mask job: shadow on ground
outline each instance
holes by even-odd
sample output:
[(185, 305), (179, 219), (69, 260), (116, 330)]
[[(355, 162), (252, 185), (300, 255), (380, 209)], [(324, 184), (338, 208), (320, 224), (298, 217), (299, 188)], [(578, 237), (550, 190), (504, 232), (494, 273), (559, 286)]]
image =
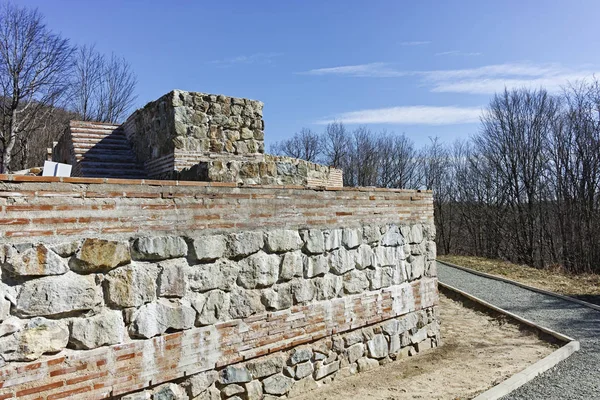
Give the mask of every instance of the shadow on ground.
[(585, 294), (575, 295), (571, 294), (569, 296), (579, 300), (585, 301), (593, 304), (600, 305), (600, 295), (593, 295)]

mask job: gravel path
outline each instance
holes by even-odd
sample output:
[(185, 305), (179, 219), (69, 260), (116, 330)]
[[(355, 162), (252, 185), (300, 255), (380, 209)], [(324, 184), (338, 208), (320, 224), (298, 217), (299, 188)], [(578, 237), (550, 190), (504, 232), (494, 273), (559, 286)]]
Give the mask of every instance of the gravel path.
[(586, 399), (600, 399), (600, 312), (584, 306), (554, 297), (534, 292), (510, 284), (479, 276), (438, 263), (438, 276), (440, 281), (445, 283), (544, 326), (574, 338), (580, 342), (581, 349), (564, 361), (507, 396), (503, 399), (542, 399), (547, 400)]

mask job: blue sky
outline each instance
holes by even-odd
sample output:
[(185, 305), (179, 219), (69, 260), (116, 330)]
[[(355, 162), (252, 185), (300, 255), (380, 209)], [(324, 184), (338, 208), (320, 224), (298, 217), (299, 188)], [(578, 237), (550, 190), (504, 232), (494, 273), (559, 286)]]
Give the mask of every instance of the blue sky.
[(426, 143), (431, 135), (446, 141), (469, 136), (478, 130), (478, 114), (494, 93), (504, 87), (544, 86), (555, 92), (568, 82), (589, 77), (600, 69), (600, 52), (596, 46), (600, 37), (600, 0), (461, 1), (213, 1), (19, 0), (19, 4), (37, 7), (45, 15), (48, 26), (79, 44), (95, 44), (100, 51), (125, 56), (138, 76), (138, 108), (174, 88), (258, 99), (264, 102), (265, 134), (268, 143), (289, 137), (304, 126), (320, 132), (328, 120), (344, 121), (351, 128), (365, 123), (375, 131), (403, 132), (419, 145)]

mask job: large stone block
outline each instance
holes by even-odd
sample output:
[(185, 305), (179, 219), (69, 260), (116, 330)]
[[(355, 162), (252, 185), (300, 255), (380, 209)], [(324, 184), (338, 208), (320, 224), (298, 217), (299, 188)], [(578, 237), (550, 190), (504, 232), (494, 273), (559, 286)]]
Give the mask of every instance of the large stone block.
[(174, 300), (166, 299), (159, 299), (158, 301), (146, 304), (139, 308), (134, 315), (134, 319), (130, 329), (132, 336), (145, 338), (149, 338), (164, 333), (169, 329), (180, 330), (189, 329), (194, 326), (196, 316), (196, 312), (188, 302), (178, 299)]
[(0, 325), (0, 337), (6, 336), (21, 330), (26, 321), (13, 316), (10, 316), (3, 321)]
[(343, 275), (344, 287), (344, 291), (348, 294), (356, 294), (364, 292), (369, 286), (369, 282), (365, 273), (361, 271), (357, 270), (353, 270)]
[[(395, 283), (394, 280), (394, 271), (396, 267), (381, 267), (379, 268), (366, 270), (366, 274), (369, 282), (370, 289), (375, 290), (391, 286)], [(405, 280), (400, 278), (399, 283)]]
[(284, 252), (291, 251), (301, 249), (303, 242), (297, 230), (276, 230), (267, 232), (265, 244), (266, 244), (266, 249), (271, 252)]
[(342, 236), (342, 243), (346, 248), (351, 249), (358, 247), (362, 242), (362, 229), (358, 228), (344, 228)]
[(241, 257), (245, 257), (255, 253), (262, 249), (264, 245), (264, 234), (261, 232), (257, 232), (247, 231), (249, 232), (233, 233), (227, 236), (228, 252), (228, 257), (236, 259)]
[(105, 287), (107, 300), (110, 305), (121, 308), (134, 307), (138, 307), (148, 302), (156, 300), (156, 293), (157, 267), (147, 264), (139, 263), (132, 265), (121, 267), (111, 271), (105, 278)]
[(197, 325), (211, 325), (231, 318), (228, 312), (231, 307), (231, 297), (228, 293), (218, 290), (214, 290), (204, 294), (195, 294), (191, 299), (191, 303), (194, 309), (198, 312), (197, 319)]
[(297, 279), (292, 282), (292, 292), (293, 298), (295, 303), (306, 303), (311, 301), (314, 299), (316, 292), (316, 288), (314, 283), (312, 280), (304, 279)]
[(300, 363), (296, 366), (295, 373), (295, 377), (296, 379), (300, 379), (304, 378), (313, 374), (314, 370), (313, 364), (309, 361), (301, 363)]
[(333, 362), (325, 365), (323, 361), (320, 361), (316, 363), (316, 366), (314, 374), (314, 378), (317, 380), (321, 379), (339, 370), (339, 368), (340, 362), (338, 361)]
[(289, 392), (294, 384), (294, 379), (280, 374), (270, 376), (263, 381), (264, 391), (265, 393), (279, 396), (284, 395)]
[(296, 348), (292, 350), (292, 354), (290, 358), (290, 363), (291, 365), (295, 365), (302, 362), (310, 361), (313, 356), (313, 350), (307, 347), (299, 347), (301, 348)]
[(246, 394), (247, 400), (264, 400), (262, 384), (259, 380), (254, 380), (245, 384)]
[(325, 250), (325, 241), (323, 233), (320, 229), (310, 229), (302, 232), (302, 237), (305, 243), (304, 248), (308, 253), (315, 254), (322, 254)]
[(187, 255), (188, 247), (184, 239), (176, 236), (159, 236), (157, 237), (144, 237), (136, 239), (133, 244), (132, 252), (135, 260), (162, 260), (171, 258), (184, 257)]
[(227, 247), (225, 235), (207, 235), (194, 238), (190, 254), (191, 258), (201, 261), (208, 261), (215, 260), (224, 256)]
[(297, 250), (298, 251), (289, 252), (284, 254), (281, 265), (281, 269), (279, 277), (281, 281), (286, 281), (290, 280), (295, 277), (301, 277), (303, 274), (303, 259), (301, 251)]
[(248, 363), (246, 366), (248, 370), (252, 375), (254, 379), (264, 378), (264, 377), (272, 375), (282, 371), (284, 363), (284, 358), (280, 355), (275, 355)]
[(203, 372), (192, 376), (186, 379), (181, 385), (188, 389), (188, 393), (194, 398), (199, 395), (203, 392), (207, 390), (218, 378), (218, 371), (210, 370), (212, 371)]
[(71, 272), (58, 276), (49, 276), (27, 281), (23, 284), (16, 300), (15, 310), (17, 315), (30, 316), (50, 316), (90, 310), (102, 303), (102, 291), (96, 284), (94, 275), (82, 276)]
[(363, 244), (358, 247), (358, 251), (357, 256), (355, 260), (356, 264), (356, 268), (360, 269), (364, 269), (376, 265), (376, 260), (375, 253), (371, 247), (367, 244)]
[(422, 242), (424, 238), (423, 233), (423, 226), (419, 224), (408, 226), (401, 226), (401, 232), (403, 237), (406, 242), (410, 244), (417, 244)]
[(105, 345), (110, 345), (123, 342), (125, 331), (123, 318), (121, 312), (117, 310), (103, 310), (105, 311), (91, 317), (72, 319), (70, 342), (76, 349), (91, 349)]
[(347, 250), (343, 247), (339, 249), (332, 251), (329, 257), (329, 261), (330, 271), (337, 275), (341, 275), (355, 268), (357, 263), (356, 262), (357, 257), (358, 253), (356, 250)]
[(347, 352), (348, 362), (351, 364), (355, 362), (359, 359), (362, 358), (365, 352), (365, 347), (363, 343), (357, 343), (348, 347)]
[(262, 302), (267, 306), (267, 310), (280, 310), (289, 308), (293, 305), (292, 296), (291, 286), (288, 282), (288, 284), (279, 284), (272, 287), (274, 288), (263, 290), (262, 298)]
[(363, 238), (366, 243), (373, 244), (378, 243), (381, 238), (380, 226), (377, 226), (373, 225), (363, 226)]
[(261, 251), (244, 259), (239, 262), (240, 270), (237, 280), (238, 285), (248, 289), (269, 287), (278, 281), (281, 259), (278, 255), (265, 253)]
[(188, 265), (185, 259), (177, 259), (173, 260), (169, 260), (159, 263), (160, 270), (157, 283), (158, 285), (158, 295), (162, 297), (184, 297), (188, 284)]
[(410, 256), (408, 260), (406, 260), (410, 262), (410, 269), (409, 280), (415, 280), (423, 276), (425, 272), (425, 256), (421, 255), (419, 256)]
[(426, 252), (427, 260), (429, 261), (434, 260), (436, 259), (437, 251), (436, 243), (433, 241), (427, 241), (426, 244)]
[(66, 321), (55, 321), (37, 317), (29, 320), (21, 326), (19, 330), (8, 336), (0, 338), (0, 356), (6, 361), (32, 361), (37, 359), (46, 353), (55, 353), (60, 351), (66, 347), (69, 337), (69, 331)]
[(389, 353), (389, 349), (388, 344), (383, 334), (376, 334), (372, 339), (367, 342), (367, 346), (369, 354), (369, 357), (377, 359), (385, 358)]
[(264, 312), (265, 308), (261, 300), (261, 291), (259, 290), (238, 289), (231, 292), (229, 314), (233, 319), (245, 318), (257, 313)]
[(221, 259), (214, 263), (191, 266), (188, 270), (188, 274), (189, 286), (191, 290), (196, 291), (203, 292), (214, 289), (220, 289), (225, 291), (229, 291), (233, 288), (238, 277), (240, 266), (235, 262), (225, 259)]
[(38, 244), (21, 252), (11, 251), (12, 256), (8, 257), (3, 267), (10, 273), (19, 276), (33, 276), (56, 275), (60, 275), (69, 271), (68, 265), (62, 258), (43, 244)]
[(382, 237), (381, 236), (380, 242), (381, 246), (398, 246), (403, 244), (402, 237), (399, 228), (395, 225), (391, 225), (388, 229)]
[(343, 281), (342, 277), (334, 275), (328, 274), (321, 278), (316, 278), (314, 279), (317, 292), (317, 300), (328, 300), (336, 297), (341, 293), (343, 286)]
[(342, 229), (333, 229), (331, 230), (327, 230), (323, 232), (324, 238), (324, 244), (325, 250), (329, 251), (337, 249), (341, 246), (342, 233)]
[(375, 253), (376, 261), (376, 265), (380, 267), (391, 266), (395, 266), (399, 265), (400, 261), (403, 257), (403, 251), (402, 247), (395, 247), (379, 246), (374, 249)]
[(318, 276), (322, 276), (326, 274), (329, 270), (329, 262), (327, 256), (320, 254), (322, 255), (308, 256), (303, 255), (304, 271), (304, 278), (312, 278)]
[(118, 266), (128, 264), (131, 260), (129, 243), (125, 241), (115, 241), (93, 238), (89, 238), (84, 240), (80, 250), (77, 253), (71, 263), (71, 269), (75, 271), (88, 273), (89, 272), (99, 272), (108, 271)]

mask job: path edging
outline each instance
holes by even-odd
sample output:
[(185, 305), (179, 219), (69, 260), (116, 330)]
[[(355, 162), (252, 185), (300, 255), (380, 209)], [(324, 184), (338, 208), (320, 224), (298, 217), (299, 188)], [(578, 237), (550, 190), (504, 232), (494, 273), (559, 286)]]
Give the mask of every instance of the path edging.
[(478, 271), (473, 269), (443, 261), (436, 260), (438, 263), (470, 273), (491, 279), (508, 283), (536, 292), (555, 297), (572, 302), (600, 311), (600, 306), (595, 304), (564, 295), (531, 286), (506, 278), (500, 276)]
[(570, 337), (550, 329), (537, 324), (533, 322), (478, 298), (452, 286), (438, 281), (438, 285), (485, 307), (493, 310), (498, 313), (505, 315), (523, 324), (527, 325), (556, 338), (561, 341), (566, 342), (566, 344), (540, 360), (477, 396), (472, 400), (496, 400), (510, 393), (567, 358), (580, 349), (579, 342)]

